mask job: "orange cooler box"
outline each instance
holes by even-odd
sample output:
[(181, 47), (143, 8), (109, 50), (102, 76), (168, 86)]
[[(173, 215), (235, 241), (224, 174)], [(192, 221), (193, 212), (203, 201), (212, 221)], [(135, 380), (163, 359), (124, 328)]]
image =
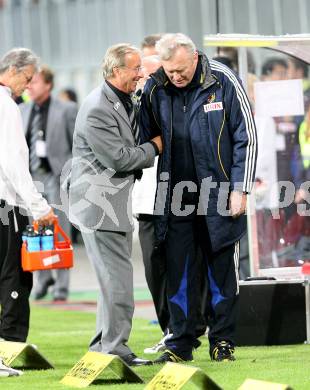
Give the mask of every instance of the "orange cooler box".
[[(70, 239), (59, 225), (57, 220), (55, 220), (54, 227), (54, 249), (45, 251), (28, 252), (26, 242), (23, 242), (22, 247), (22, 267), (24, 271), (30, 271), (43, 270), (63, 268), (71, 268), (73, 265), (73, 250)], [(60, 234), (64, 239), (63, 241), (59, 241), (58, 235)]]

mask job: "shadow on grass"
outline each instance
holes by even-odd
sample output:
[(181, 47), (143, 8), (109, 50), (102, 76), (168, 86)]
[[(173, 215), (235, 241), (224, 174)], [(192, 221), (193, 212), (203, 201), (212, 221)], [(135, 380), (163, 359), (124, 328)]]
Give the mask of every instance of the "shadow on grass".
[(122, 384), (126, 384), (124, 383), (131, 384), (121, 379), (97, 379), (92, 382), (92, 385), (111, 385)]
[(27, 371), (43, 371), (45, 372), (51, 370), (55, 370), (55, 368), (41, 368), (29, 367), (21, 365), (20, 366), (18, 365), (14, 365), (11, 367), (18, 370)]

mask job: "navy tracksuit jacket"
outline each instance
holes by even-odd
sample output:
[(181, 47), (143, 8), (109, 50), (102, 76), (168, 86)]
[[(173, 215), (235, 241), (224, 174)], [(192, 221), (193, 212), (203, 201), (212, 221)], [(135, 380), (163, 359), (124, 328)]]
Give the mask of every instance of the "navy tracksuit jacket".
[[(210, 236), (213, 250), (216, 251), (239, 240), (246, 231), (246, 216), (235, 219), (219, 214), (217, 208), (227, 201), (227, 188), (250, 193), (254, 181), (257, 152), (257, 141), (255, 125), (248, 99), (238, 78), (230, 69), (216, 61), (209, 61), (205, 55), (199, 54), (202, 67), (201, 85), (197, 90), (193, 101), (189, 119), (189, 125), (191, 132), (191, 145), (193, 153), (196, 173), (199, 183), (206, 178), (216, 184), (216, 188), (211, 188), (209, 199), (204, 199), (203, 207)], [(168, 89), (169, 80), (161, 67), (147, 82), (141, 99), (140, 120), (140, 135), (142, 144), (157, 135), (162, 135), (164, 148), (159, 163), (158, 179), (166, 178), (171, 172), (171, 145), (173, 121), (172, 114), (172, 100)], [(155, 227), (157, 237), (161, 242), (166, 235), (168, 218), (170, 207), (170, 197), (171, 183), (168, 179), (168, 189), (164, 201), (164, 214), (159, 217)]]

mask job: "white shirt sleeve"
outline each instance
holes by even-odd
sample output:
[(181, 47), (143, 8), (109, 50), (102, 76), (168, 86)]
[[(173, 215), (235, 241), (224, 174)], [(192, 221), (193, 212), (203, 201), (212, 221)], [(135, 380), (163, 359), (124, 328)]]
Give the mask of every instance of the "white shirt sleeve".
[(1, 126), (0, 159), (0, 168), (4, 181), (9, 186), (8, 190), (14, 190), (15, 194), (15, 198), (20, 197), (28, 210), (29, 210), (35, 219), (45, 216), (51, 209), (47, 202), (37, 190), (33, 182), (29, 169), (29, 153), (23, 130), (21, 114), (15, 102), (9, 102), (0, 110)]

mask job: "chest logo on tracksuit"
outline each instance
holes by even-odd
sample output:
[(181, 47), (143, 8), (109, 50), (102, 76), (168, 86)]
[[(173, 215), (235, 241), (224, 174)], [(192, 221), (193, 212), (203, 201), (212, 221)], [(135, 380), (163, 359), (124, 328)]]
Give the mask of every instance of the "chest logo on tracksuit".
[(206, 104), (202, 107), (204, 108), (204, 112), (207, 113), (211, 111), (214, 111), (223, 110), (223, 103), (221, 102), (213, 102), (211, 103)]

